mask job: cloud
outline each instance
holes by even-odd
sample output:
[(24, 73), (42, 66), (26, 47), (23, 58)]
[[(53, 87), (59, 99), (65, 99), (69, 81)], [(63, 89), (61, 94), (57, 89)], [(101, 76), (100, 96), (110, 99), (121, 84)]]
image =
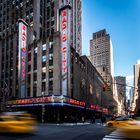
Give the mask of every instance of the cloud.
[(128, 75), (130, 76), (126, 76), (126, 81), (128, 81), (133, 80), (134, 76), (135, 75)]
[[(126, 85), (133, 86), (133, 85), (134, 81), (133, 83), (134, 79), (134, 75), (129, 75), (127, 76), (126, 77)], [(128, 88), (128, 87), (127, 86), (127, 88)], [(129, 86), (129, 88), (130, 88), (130, 87)]]
[(137, 64), (140, 64), (140, 58), (138, 61), (137, 59)]

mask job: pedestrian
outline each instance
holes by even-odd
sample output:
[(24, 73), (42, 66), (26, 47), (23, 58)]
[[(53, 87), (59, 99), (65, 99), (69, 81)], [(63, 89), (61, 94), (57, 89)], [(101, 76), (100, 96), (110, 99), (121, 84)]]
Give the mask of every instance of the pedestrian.
[(82, 123), (84, 123), (85, 119), (84, 121), (84, 116), (82, 116)]
[(102, 124), (106, 123), (106, 117), (104, 116), (101, 117)]
[(91, 118), (91, 122), (92, 124), (95, 123), (95, 116), (92, 116)]

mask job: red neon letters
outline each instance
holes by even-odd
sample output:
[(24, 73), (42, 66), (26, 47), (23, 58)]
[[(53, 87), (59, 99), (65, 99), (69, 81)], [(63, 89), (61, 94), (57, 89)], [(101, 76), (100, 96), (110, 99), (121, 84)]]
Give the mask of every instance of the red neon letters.
[(61, 26), (62, 31), (62, 35), (61, 33), (62, 37), (61, 35), (62, 47), (61, 51), (62, 55), (62, 74), (64, 75), (67, 71), (67, 13), (66, 9), (64, 9), (61, 14), (62, 19), (61, 20), (61, 24), (62, 28)]
[(85, 106), (85, 102), (79, 101), (74, 99), (70, 99), (69, 102), (70, 103), (76, 105)]
[(22, 40), (21, 53), (21, 77), (23, 82), (25, 80), (25, 76), (27, 75), (25, 75), (26, 67), (25, 69), (26, 65), (25, 67), (26, 63), (26, 26), (24, 25), (22, 25), (22, 38), (21, 42)]

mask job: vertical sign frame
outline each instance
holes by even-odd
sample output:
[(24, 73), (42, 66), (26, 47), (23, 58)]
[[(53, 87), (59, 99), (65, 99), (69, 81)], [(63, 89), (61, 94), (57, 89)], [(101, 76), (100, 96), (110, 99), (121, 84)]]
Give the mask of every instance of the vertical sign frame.
[(19, 97), (22, 98), (26, 97), (26, 63), (27, 59), (26, 61), (27, 57), (26, 59), (27, 51), (27, 27), (28, 25), (24, 20), (20, 19), (18, 20), (19, 24), (19, 39), (18, 50), (19, 48), (18, 57), (18, 76), (19, 84), (18, 88), (19, 92)]
[(60, 33), (61, 49), (61, 89), (62, 93), (60, 94), (64, 95), (67, 95), (69, 91), (70, 92), (69, 88), (70, 82), (70, 12), (71, 6), (69, 5), (65, 5), (67, 6), (62, 7), (59, 12), (60, 12)]

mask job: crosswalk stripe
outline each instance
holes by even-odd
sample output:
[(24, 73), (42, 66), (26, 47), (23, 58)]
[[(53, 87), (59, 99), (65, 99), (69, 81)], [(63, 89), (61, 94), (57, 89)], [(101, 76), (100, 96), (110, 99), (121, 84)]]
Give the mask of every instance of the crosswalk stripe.
[(115, 135), (107, 135), (103, 138), (111, 138), (120, 139), (121, 137), (121, 139), (126, 137), (123, 137)]
[(117, 130), (113, 132), (108, 135), (104, 135), (106, 136), (101, 140), (124, 140), (125, 138), (125, 136)]
[(101, 140), (124, 140), (124, 138), (104, 138)]

